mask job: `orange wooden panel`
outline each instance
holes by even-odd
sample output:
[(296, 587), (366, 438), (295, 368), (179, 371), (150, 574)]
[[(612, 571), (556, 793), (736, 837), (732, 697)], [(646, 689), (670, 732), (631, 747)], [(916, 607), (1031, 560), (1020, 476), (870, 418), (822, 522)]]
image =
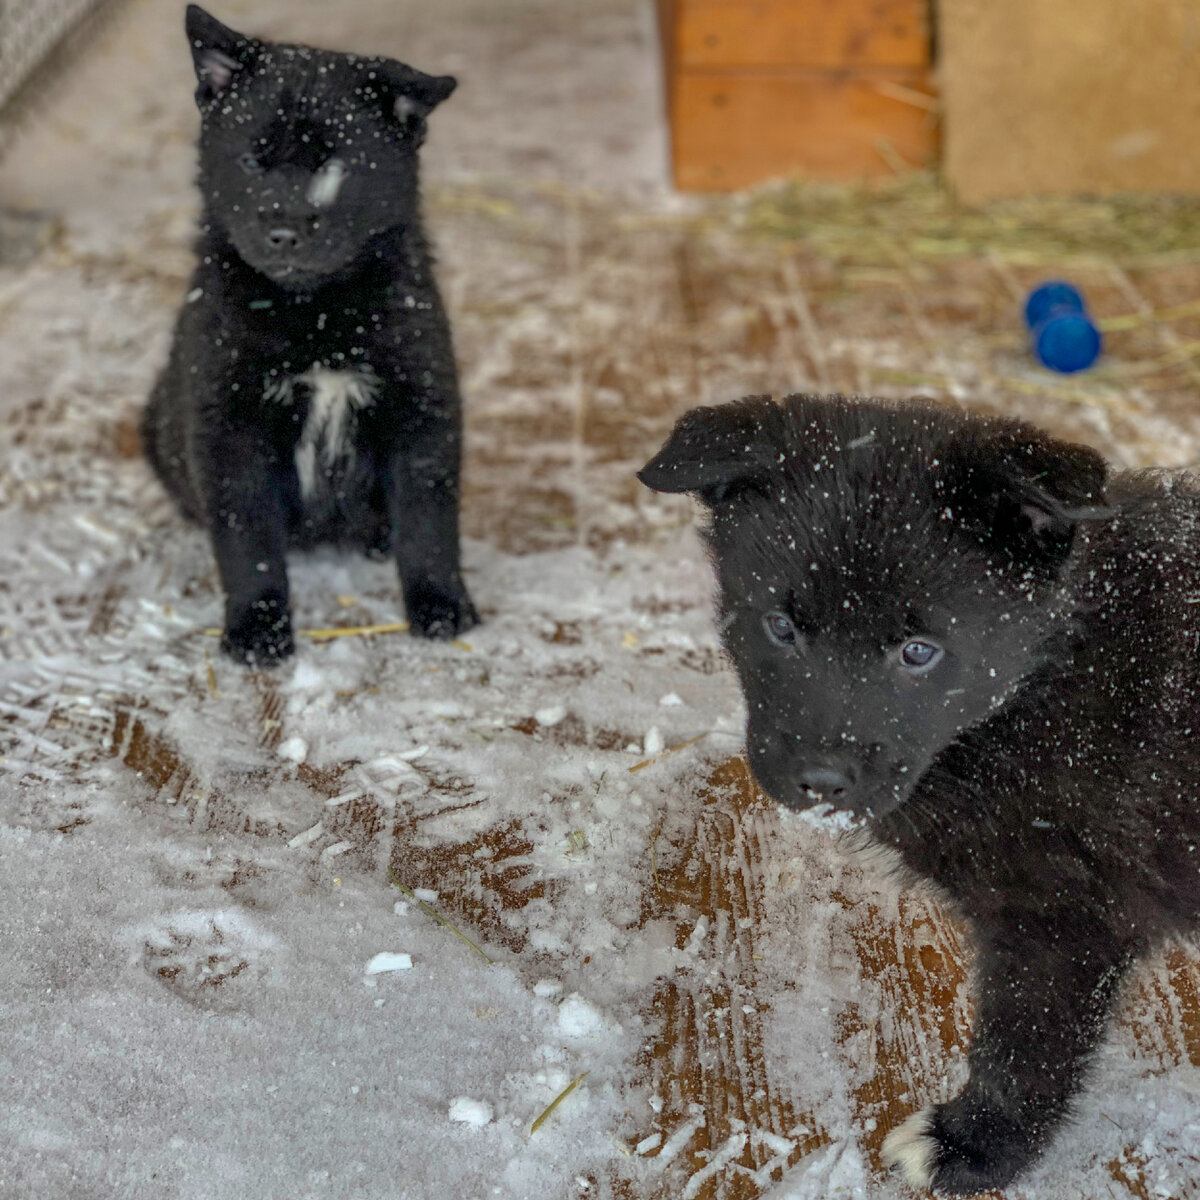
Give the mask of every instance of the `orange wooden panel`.
[(927, 66), (930, 60), (930, 37), (927, 0), (675, 0), (675, 51), (679, 67), (791, 65), (798, 66)]
[(793, 173), (828, 179), (853, 179), (887, 174), (902, 166), (922, 167), (934, 161), (937, 149), (937, 125), (930, 111), (918, 101), (932, 92), (925, 71), (857, 72), (798, 71), (781, 73), (679, 71), (674, 79), (672, 99), (672, 151), (675, 183), (679, 188), (694, 190), (730, 190)]
[(1036, 0), (940, 0), (940, 68), (946, 104), (946, 178), (961, 198), (971, 204), (1002, 196), (1146, 191), (1200, 194), (1200, 156), (1194, 151), (1200, 122), (1200, 73), (1196, 69), (1196, 50), (1200, 40), (1197, 0), (1090, 0), (1087, 5)]

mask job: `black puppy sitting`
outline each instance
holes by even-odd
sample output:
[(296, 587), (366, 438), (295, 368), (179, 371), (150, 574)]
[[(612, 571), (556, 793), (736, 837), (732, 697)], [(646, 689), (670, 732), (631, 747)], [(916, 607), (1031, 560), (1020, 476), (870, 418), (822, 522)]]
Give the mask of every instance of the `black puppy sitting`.
[(706, 541), (718, 575), (721, 630), (748, 705), (747, 750), (755, 775), (772, 798), (796, 810), (823, 803), (852, 816), (874, 842), (893, 847), (911, 872), (936, 884), (970, 921), (976, 941), (976, 1009), (967, 1084), (955, 1098), (917, 1113), (887, 1137), (883, 1156), (915, 1186), (963, 1195), (1005, 1185), (1042, 1151), (1068, 1110), (1132, 961), (1168, 937), (1195, 932), (1200, 922), (1200, 603), (1200, 481), (1182, 473), (1108, 474), (1101, 456), (1014, 421), (970, 416), (924, 403), (893, 404), (795, 395), (777, 405), (762, 397), (687, 413), (640, 478), (658, 491), (696, 492), (712, 515)]
[(460, 574), (458, 516), (462, 418), (451, 340), (420, 219), (416, 160), (428, 113), (456, 87), (452, 77), (431, 77), (398, 62), (257, 41), (230, 30), (195, 5), (187, 7), (186, 27), (198, 79), (201, 221), (196, 267), (165, 370), (154, 388), (141, 425), (150, 463), (181, 508), (210, 531), (227, 603), (222, 649), (246, 663), (268, 665), (293, 652), (284, 550), (332, 542), (396, 556), (413, 633), (450, 638), (478, 621)]

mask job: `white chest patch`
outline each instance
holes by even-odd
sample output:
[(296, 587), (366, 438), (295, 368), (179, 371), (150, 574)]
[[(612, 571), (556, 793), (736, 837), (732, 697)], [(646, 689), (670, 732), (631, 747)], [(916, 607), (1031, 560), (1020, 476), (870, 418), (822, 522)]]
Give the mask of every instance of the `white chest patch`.
[(309, 393), (309, 406), (304, 426), (294, 452), (294, 458), (302, 499), (309, 500), (315, 495), (321, 473), (327, 473), (340, 463), (348, 465), (353, 461), (356, 414), (373, 403), (380, 381), (371, 369), (339, 370), (315, 366), (306, 373), (289, 378), (275, 393), (290, 403), (296, 384), (304, 385)]

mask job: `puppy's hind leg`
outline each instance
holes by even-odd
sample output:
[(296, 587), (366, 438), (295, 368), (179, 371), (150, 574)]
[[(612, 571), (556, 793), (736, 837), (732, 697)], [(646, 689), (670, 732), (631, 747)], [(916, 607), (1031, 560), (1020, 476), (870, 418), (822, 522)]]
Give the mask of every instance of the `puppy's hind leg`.
[(981, 949), (977, 1012), (968, 1061), (970, 1072), (965, 1089), (951, 1101), (922, 1110), (888, 1134), (883, 1146), (883, 1161), (914, 1187), (948, 1195), (969, 1195), (1005, 1186), (1041, 1153), (1053, 1136), (1081, 1082), (1085, 1066), (1106, 1025), (1112, 1001), (1131, 958), (1103, 929), (1082, 930), (1068, 916), (1060, 926), (1046, 919), (995, 932)]
[(157, 378), (140, 418), (139, 429), (142, 449), (159, 480), (187, 518), (194, 521), (202, 520), (202, 507), (196, 493), (186, 449), (185, 424), (183, 414), (184, 398), (180, 393), (177, 367), (172, 359)]
[(167, 421), (165, 389), (169, 384), (163, 373), (159, 376), (140, 415), (138, 428), (142, 450), (159, 479), (165, 481), (167, 464), (164, 444), (168, 436), (165, 426)]

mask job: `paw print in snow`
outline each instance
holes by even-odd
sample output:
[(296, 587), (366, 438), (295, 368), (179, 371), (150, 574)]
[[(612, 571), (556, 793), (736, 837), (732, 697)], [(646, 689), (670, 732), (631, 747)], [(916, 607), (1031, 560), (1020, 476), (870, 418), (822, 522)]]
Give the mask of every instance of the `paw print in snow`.
[(146, 932), (141, 961), (144, 968), (182, 998), (203, 1008), (227, 1008), (240, 1006), (248, 997), (266, 969), (266, 958), (271, 949), (271, 939), (257, 931), (245, 917), (233, 911), (179, 912)]

